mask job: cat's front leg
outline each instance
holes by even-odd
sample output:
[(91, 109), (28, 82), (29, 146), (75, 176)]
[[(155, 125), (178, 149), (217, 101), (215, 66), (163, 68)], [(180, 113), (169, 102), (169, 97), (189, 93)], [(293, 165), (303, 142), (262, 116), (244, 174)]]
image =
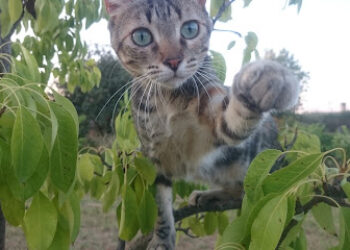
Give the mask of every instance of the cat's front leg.
[(216, 133), (220, 139), (231, 145), (237, 145), (252, 135), (263, 119), (263, 113), (272, 109), (279, 110), (284, 110), (295, 105), (298, 99), (299, 89), (299, 84), (294, 75), (277, 62), (261, 60), (249, 64), (242, 68), (240, 72), (235, 77), (233, 86), (228, 100), (224, 99), (223, 111), (222, 116), (217, 116), (218, 122), (217, 121)]
[(147, 250), (175, 250), (175, 239), (176, 235), (175, 228), (173, 213), (172, 202), (172, 184), (170, 180), (162, 175), (158, 175), (156, 181), (156, 200), (158, 207), (158, 216), (153, 235), (152, 239), (148, 245)]

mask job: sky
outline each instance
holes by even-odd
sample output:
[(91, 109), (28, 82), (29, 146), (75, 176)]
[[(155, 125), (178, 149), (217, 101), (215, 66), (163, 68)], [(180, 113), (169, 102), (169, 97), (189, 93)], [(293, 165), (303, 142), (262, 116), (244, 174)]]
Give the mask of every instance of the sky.
[[(277, 52), (284, 48), (294, 55), (294, 58), (298, 60), (303, 70), (310, 73), (310, 79), (307, 85), (307, 90), (302, 94), (303, 112), (326, 111), (340, 111), (340, 103), (345, 102), (350, 111), (350, 6), (350, 0), (304, 0), (299, 14), (296, 6), (286, 6), (286, 0), (253, 0), (248, 8), (243, 8), (243, 0), (236, 0), (232, 6), (232, 20), (226, 23), (217, 23), (215, 28), (236, 30), (244, 36), (247, 32), (252, 31), (256, 33), (259, 39), (258, 48), (259, 54), (264, 55), (265, 51), (271, 49)], [(234, 76), (240, 69), (245, 46), (244, 39), (230, 33), (213, 31), (210, 47), (224, 55), (227, 65), (227, 76), (225, 84), (230, 85)], [(109, 35), (106, 22), (104, 21), (94, 25), (82, 34), (83, 38), (91, 45), (96, 44), (109, 45)], [(236, 41), (234, 48), (228, 51), (227, 46), (232, 39)]]

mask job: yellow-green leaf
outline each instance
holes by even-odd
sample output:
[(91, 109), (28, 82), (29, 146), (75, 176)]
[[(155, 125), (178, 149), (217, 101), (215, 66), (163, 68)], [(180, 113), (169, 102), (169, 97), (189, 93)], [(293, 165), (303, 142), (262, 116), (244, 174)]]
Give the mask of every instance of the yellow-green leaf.
[(139, 223), (137, 213), (138, 210), (136, 196), (133, 190), (128, 186), (124, 186), (123, 197), (122, 196), (123, 199), (121, 209), (120, 221), (119, 234), (120, 238), (127, 241), (131, 240), (136, 234), (139, 228)]
[(150, 186), (155, 181), (156, 175), (156, 170), (154, 166), (148, 159), (142, 157), (138, 157), (134, 159), (134, 161), (136, 168), (139, 173), (147, 182)]
[(272, 199), (263, 207), (254, 221), (251, 230), (251, 242), (248, 250), (268, 250), (275, 249), (277, 245), (283, 230), (286, 219), (287, 213), (287, 198), (282, 196), (277, 196), (276, 198)]
[(35, 171), (40, 159), (44, 145), (42, 136), (40, 128), (38, 122), (26, 108), (22, 106), (17, 109), (16, 118), (14, 125), (12, 133), (11, 144), (11, 149), (12, 163), (15, 170), (15, 173), (19, 180), (19, 181), (24, 182), (30, 178)]
[(212, 212), (207, 212), (204, 218), (204, 229), (207, 235), (209, 235), (213, 234), (216, 230), (218, 223), (218, 219), (216, 213)]
[(157, 216), (157, 212), (158, 212), (156, 203), (152, 195), (149, 191), (146, 191), (140, 204), (138, 211), (138, 216), (141, 230), (143, 234), (146, 234), (152, 231), (153, 228), (156, 221)]
[(20, 17), (22, 12), (22, 0), (10, 0), (8, 4), (10, 20), (12, 24), (16, 22)]
[(30, 207), (26, 213), (24, 219), (24, 230), (29, 250), (46, 250), (51, 244), (55, 234), (57, 225), (57, 211), (55, 207), (51, 201), (45, 196), (41, 193), (38, 193), (34, 198)]
[(58, 129), (56, 138), (50, 159), (50, 173), (51, 179), (55, 186), (64, 192), (67, 192), (71, 186), (75, 178), (77, 157), (78, 143), (76, 127), (74, 120), (70, 113), (62, 106), (56, 103), (50, 103), (51, 108), (55, 114), (57, 118), (58, 124)]

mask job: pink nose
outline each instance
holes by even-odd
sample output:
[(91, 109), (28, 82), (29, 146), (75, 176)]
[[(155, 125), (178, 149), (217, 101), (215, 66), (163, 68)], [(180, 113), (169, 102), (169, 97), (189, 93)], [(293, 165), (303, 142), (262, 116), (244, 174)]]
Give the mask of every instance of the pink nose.
[(173, 70), (174, 71), (175, 71), (179, 68), (178, 67), (182, 60), (183, 59), (179, 57), (177, 58), (172, 58), (166, 59), (163, 63)]

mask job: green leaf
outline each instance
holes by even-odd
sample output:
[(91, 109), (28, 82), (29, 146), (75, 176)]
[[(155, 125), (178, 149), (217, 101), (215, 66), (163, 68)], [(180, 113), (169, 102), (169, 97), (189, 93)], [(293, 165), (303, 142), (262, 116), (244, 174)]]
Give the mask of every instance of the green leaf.
[(46, 250), (51, 244), (55, 234), (57, 225), (57, 212), (55, 207), (51, 201), (45, 196), (41, 193), (38, 193), (34, 198), (30, 207), (26, 213), (24, 219), (24, 230), (29, 250)]
[(270, 149), (263, 152), (256, 156), (250, 165), (247, 172), (246, 176), (244, 180), (244, 189), (247, 197), (250, 202), (256, 202), (263, 194), (261, 187), (265, 178), (267, 177), (273, 165), (279, 157), (283, 154), (281, 151), (275, 150)]
[(231, 41), (228, 46), (227, 49), (228, 50), (232, 49), (235, 45), (236, 43), (236, 41)]
[(139, 142), (135, 128), (133, 123), (131, 119), (129, 111), (122, 114), (124, 112), (120, 112), (116, 119), (115, 124), (116, 138), (116, 142), (121, 150), (126, 151), (126, 152), (133, 151), (139, 146)]
[(244, 7), (248, 7), (252, 1), (253, 0), (244, 0)]
[(204, 229), (207, 235), (209, 235), (213, 234), (216, 230), (218, 223), (218, 218), (216, 214), (217, 213), (211, 212), (207, 212), (204, 218)]
[(62, 106), (65, 110), (69, 112), (73, 119), (76, 127), (77, 135), (79, 131), (79, 120), (77, 112), (73, 104), (66, 98), (54, 91), (53, 92), (54, 98), (56, 103)]
[(38, 122), (32, 115), (25, 107), (20, 106), (17, 111), (16, 115), (16, 119), (14, 125), (12, 133), (11, 143), (11, 147), (12, 163), (14, 167), (16, 175), (21, 182), (24, 182), (32, 176), (36, 169), (42, 153), (43, 147), (43, 140)]
[(69, 199), (70, 205), (72, 209), (74, 217), (73, 226), (71, 234), (71, 242), (74, 242), (76, 239), (79, 233), (80, 227), (80, 200), (78, 196), (73, 192), (70, 197)]
[(8, 8), (9, 8), (8, 4), (8, 0), (0, 0), (0, 7), (1, 11), (0, 15), (1, 31), (1, 37), (3, 38), (7, 36), (10, 31), (11, 30), (12, 24), (10, 17)]
[(123, 195), (123, 199), (121, 209), (121, 215), (119, 231), (119, 237), (124, 240), (128, 241), (132, 239), (136, 234), (139, 228), (139, 223), (137, 213), (138, 210), (136, 196), (133, 190), (128, 186), (124, 186)]
[(347, 250), (349, 245), (350, 245), (350, 208), (342, 207), (341, 206), (339, 215), (340, 233), (340, 238), (339, 240), (340, 242), (336, 249), (339, 250)]
[(39, 163), (33, 175), (24, 183), (23, 182), (24, 198), (26, 200), (31, 197), (37, 192), (38, 192), (44, 183), (48, 175), (49, 169), (49, 155), (46, 148), (44, 146), (43, 148), (42, 155), (41, 155)]
[(116, 200), (120, 187), (120, 182), (118, 174), (114, 171), (113, 173), (112, 171), (112, 176), (108, 187), (102, 197), (102, 202), (103, 212), (107, 212), (111, 207)]
[(90, 182), (94, 176), (95, 167), (92, 161), (91, 160), (91, 154), (87, 153), (86, 154), (80, 155), (78, 159), (77, 167), (79, 176), (82, 181), (85, 182)]
[(345, 178), (341, 183), (341, 186), (345, 193), (348, 199), (350, 199), (350, 182), (347, 182)]
[(157, 218), (157, 214), (158, 212), (156, 203), (152, 195), (149, 191), (146, 191), (138, 209), (138, 217), (140, 225), (141, 231), (144, 235), (152, 231)]
[(138, 172), (147, 182), (150, 185), (154, 183), (156, 176), (156, 170), (154, 166), (147, 158), (142, 157), (138, 157), (134, 159), (134, 163), (136, 168)]
[(232, 223), (227, 226), (223, 234), (218, 243), (218, 246), (225, 245), (228, 243), (241, 243), (244, 239), (246, 235), (247, 222), (248, 216), (247, 218), (247, 214), (244, 214), (239, 217), (235, 219)]
[(20, 18), (22, 11), (22, 0), (10, 0), (8, 4), (8, 9), (11, 23), (13, 24)]
[(323, 229), (329, 233), (333, 235), (336, 235), (336, 231), (335, 226), (333, 219), (332, 210), (330, 206), (324, 203), (319, 203), (312, 208), (312, 213), (314, 217), (317, 222), (321, 227)]
[(41, 82), (41, 78), (38, 65), (36, 60), (34, 56), (23, 46), (20, 46), (24, 59), (25, 62), (28, 69), (29, 75), (24, 76), (30, 79), (29, 80), (33, 81), (34, 82), (39, 83)]
[(311, 155), (304, 156), (288, 165), (287, 167), (278, 170), (266, 178), (263, 183), (263, 189), (265, 194), (274, 193), (281, 193), (285, 191), (307, 177), (317, 169), (321, 163), (324, 154), (309, 154)]
[(78, 143), (76, 127), (74, 120), (68, 111), (67, 111), (61, 106), (55, 103), (50, 103), (51, 108), (54, 112), (58, 122), (58, 129), (56, 138), (50, 159), (50, 173), (51, 179), (55, 186), (64, 192), (67, 192), (74, 181), (76, 169), (77, 153)]
[(1, 201), (1, 205), (2, 211), (7, 222), (14, 226), (18, 226), (22, 224), (25, 210), (25, 203), (11, 196), (9, 199), (3, 200)]
[(287, 213), (287, 198), (283, 196), (278, 196), (271, 200), (263, 207), (254, 221), (251, 231), (251, 242), (248, 250), (253, 250), (257, 249), (261, 250), (265, 250), (275, 249), (277, 245), (283, 230), (286, 219)]
[(212, 56), (212, 65), (215, 71), (216, 71), (216, 75), (221, 82), (224, 83), (226, 78), (226, 63), (225, 59), (222, 54), (212, 50), (210, 50), (210, 52)]
[[(226, 0), (213, 0), (211, 1), (210, 10), (210, 16), (214, 18), (218, 13), (220, 8), (224, 2)], [(226, 22), (232, 19), (231, 15), (232, 11), (231, 6), (227, 7), (222, 15), (219, 20), (223, 22)]]
[(227, 215), (225, 215), (227, 214), (223, 212), (219, 212), (217, 217), (218, 223), (218, 230), (220, 235), (224, 235), (223, 234), (229, 223), (229, 219)]
[(48, 249), (49, 250), (69, 250), (70, 248), (70, 234), (68, 222), (66, 220), (61, 214), (59, 217), (59, 218), (55, 235), (53, 240), (52, 243)]
[(190, 217), (188, 221), (189, 225), (189, 227), (193, 233), (197, 236), (202, 236), (206, 235), (203, 224), (201, 222), (199, 218), (192, 216), (194, 217)]
[(256, 55), (256, 48), (258, 43), (258, 39), (257, 35), (253, 32), (248, 32), (248, 33), (245, 37), (245, 41), (247, 46), (244, 50), (243, 61), (242, 60), (242, 65), (244, 65), (249, 62), (250, 62), (251, 58), (251, 55), (254, 51)]
[(258, 43), (258, 39), (257, 35), (253, 32), (248, 32), (246, 36), (245, 35), (245, 40), (247, 47), (250, 51), (254, 51), (256, 48)]

